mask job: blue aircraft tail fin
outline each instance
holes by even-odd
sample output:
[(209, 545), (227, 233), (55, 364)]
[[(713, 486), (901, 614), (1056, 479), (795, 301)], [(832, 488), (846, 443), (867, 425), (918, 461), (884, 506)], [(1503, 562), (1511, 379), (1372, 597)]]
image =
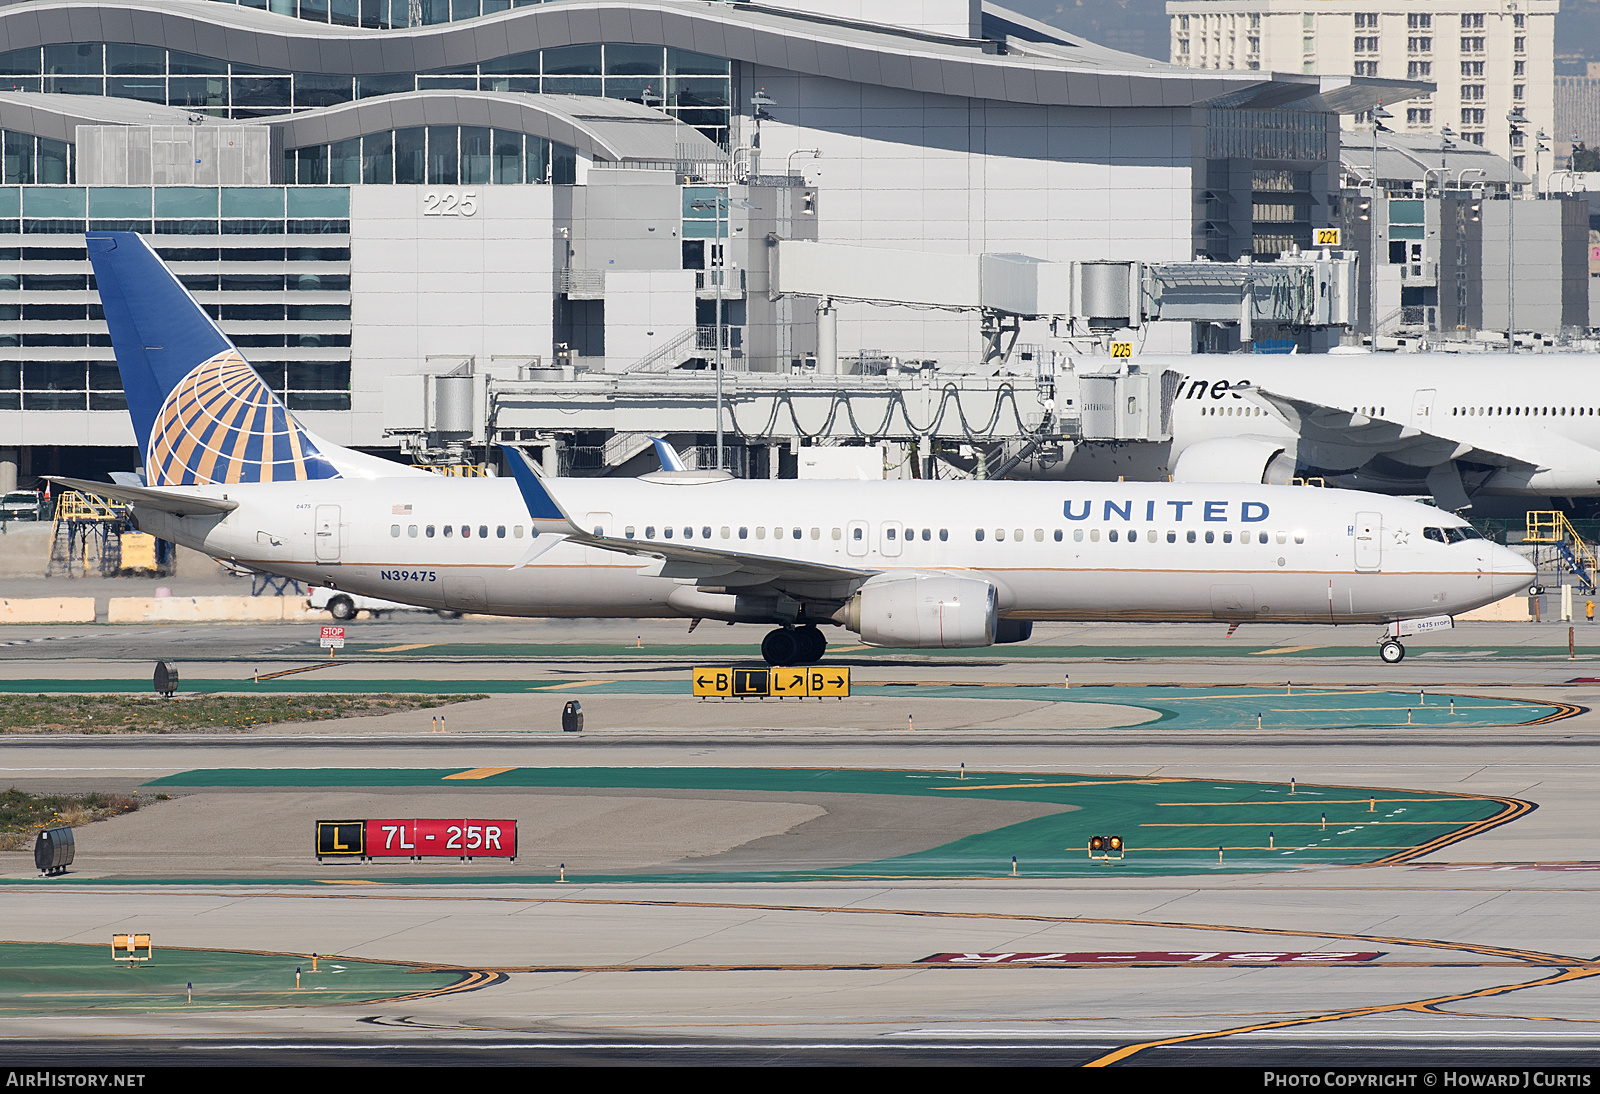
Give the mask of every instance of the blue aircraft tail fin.
[(663, 471), (682, 471), (686, 469), (681, 457), (675, 448), (663, 438), (651, 437), (651, 441), (656, 450)]
[(152, 486), (340, 478), (340, 472), (319, 449), (317, 444), (143, 239), (131, 232), (88, 233), (87, 244), (138, 442), (145, 459), (146, 481)]

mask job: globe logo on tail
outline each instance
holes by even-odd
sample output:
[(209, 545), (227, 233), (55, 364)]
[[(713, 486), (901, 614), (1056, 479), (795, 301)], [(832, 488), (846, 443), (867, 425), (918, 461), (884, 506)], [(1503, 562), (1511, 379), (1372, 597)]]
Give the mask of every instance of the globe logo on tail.
[(161, 486), (295, 481), (341, 477), (318, 450), (296, 419), (238, 352), (230, 348), (195, 366), (167, 395), (155, 420), (147, 456), (147, 475), (150, 485)]

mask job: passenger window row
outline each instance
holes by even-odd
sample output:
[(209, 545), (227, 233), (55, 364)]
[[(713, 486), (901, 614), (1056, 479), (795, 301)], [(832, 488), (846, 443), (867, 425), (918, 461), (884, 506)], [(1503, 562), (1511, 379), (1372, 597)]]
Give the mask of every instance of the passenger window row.
[[(672, 526), (664, 526), (659, 529), (659, 539), (681, 538), (687, 540), (713, 538), (713, 529), (709, 526), (702, 526), (698, 529), (692, 526), (684, 526), (680, 529)], [(770, 533), (773, 540), (791, 539), (820, 541), (823, 537), (823, 530), (819, 527), (812, 527), (808, 530), (802, 527), (788, 528), (780, 526), (771, 528)], [(642, 539), (647, 540), (658, 539), (658, 526), (644, 526)], [(751, 538), (752, 530), (748, 525), (737, 528), (737, 539), (744, 540)], [(719, 538), (726, 540), (734, 537), (734, 528), (722, 525), (719, 530)], [(768, 527), (758, 526), (753, 529), (754, 539), (765, 540), (768, 536)], [(640, 538), (635, 526), (629, 525), (624, 528), (624, 538), (631, 540)], [(831, 539), (837, 541), (843, 538), (843, 530), (836, 527), (831, 530)], [(597, 536), (604, 533), (599, 529), (595, 529)]]
[(1595, 416), (1596, 409), (1591, 407), (1457, 407), (1452, 409), (1452, 416)]
[[(713, 527), (681, 527), (648, 525), (643, 528), (643, 540), (714, 539)], [(785, 539), (818, 541), (824, 537), (822, 528), (780, 527), (770, 528), (771, 538), (776, 541)], [(884, 529), (885, 540), (928, 541), (933, 539), (934, 529), (897, 528), (892, 526)], [(1199, 532), (1188, 529), (1183, 535), (1186, 543), (1206, 542), (1235, 543), (1235, 534), (1232, 530)], [(1288, 543), (1291, 533), (1281, 530), (1274, 533), (1243, 531), (1237, 533), (1239, 543)], [(992, 533), (994, 542), (1025, 542), (1029, 537), (1028, 529), (995, 528)], [(1138, 542), (1138, 530), (1109, 529), (1105, 534), (1109, 542)], [(868, 528), (858, 525), (849, 529), (852, 542), (862, 543), (868, 535)], [(1046, 541), (1047, 529), (1036, 528), (1031, 531), (1031, 540), (1041, 543)], [(1148, 528), (1144, 534), (1147, 542), (1156, 543), (1162, 539), (1162, 532)], [(753, 529), (753, 538), (763, 541), (768, 537), (768, 527), (758, 526)], [(640, 538), (637, 527), (630, 525), (624, 528), (624, 538), (631, 540)], [(983, 542), (992, 534), (987, 529), (979, 528), (974, 531), (974, 541)], [(746, 526), (737, 528), (737, 539), (746, 540), (752, 537), (752, 529)], [(721, 539), (734, 538), (735, 530), (728, 525), (717, 530)], [(1089, 542), (1101, 542), (1101, 529), (1089, 529), (1086, 534)], [(1055, 543), (1062, 543), (1066, 537), (1062, 529), (1055, 529), (1048, 534)], [(1073, 529), (1073, 542), (1085, 542), (1085, 528)], [(1166, 543), (1178, 543), (1178, 531), (1169, 530), (1164, 533)], [(1292, 534), (1294, 544), (1304, 544), (1305, 532), (1297, 531)], [(838, 527), (831, 529), (831, 540), (843, 539), (843, 531)], [(937, 529), (939, 542), (948, 542), (948, 529)], [(595, 535), (604, 535), (603, 530), (596, 526)], [(1450, 529), (1451, 534), (1460, 533), (1460, 529)]]
[[(1207, 530), (1202, 533), (1188, 529), (1184, 534), (1184, 542), (1192, 544), (1203, 541), (1208, 544), (1218, 542), (1235, 543), (1235, 533), (1231, 530)], [(1280, 530), (1273, 533), (1244, 531), (1238, 532), (1238, 542), (1242, 544), (1256, 543), (1267, 544), (1274, 541), (1278, 544), (1286, 544), (1290, 538), (1290, 532)], [(1121, 531), (1117, 529), (1109, 529), (1106, 534), (1107, 541), (1114, 543), (1124, 540), (1130, 544), (1138, 542), (1139, 536), (1138, 530)], [(1162, 533), (1155, 529), (1146, 529), (1145, 535), (1146, 542), (1157, 543), (1162, 539)], [(1087, 529), (1088, 542), (1101, 542), (1101, 529)], [(1178, 542), (1179, 534), (1176, 530), (1166, 530), (1164, 538), (1170, 544)], [(1302, 531), (1295, 531), (1292, 535), (1294, 544), (1304, 544), (1307, 535)], [(1083, 528), (1073, 530), (1073, 542), (1084, 542), (1086, 533)], [(977, 537), (982, 539), (982, 530)]]
[[(488, 525), (477, 525), (475, 532), (472, 525), (459, 525), (459, 533), (462, 539), (471, 539), (475, 533), (480, 540), (490, 538), (490, 529)], [(497, 525), (493, 531), (496, 539), (507, 539), (508, 529), (506, 525)], [(520, 524), (510, 527), (511, 538), (523, 539), (525, 529)], [(413, 524), (405, 527), (405, 535), (409, 538), (418, 538), (420, 526)], [(430, 524), (423, 527), (421, 534), (428, 538), (434, 538), (437, 533), (436, 525)], [(445, 538), (451, 538), (456, 534), (457, 526), (444, 525), (441, 532)], [(390, 534), (392, 538), (400, 538), (402, 534), (402, 525), (391, 525)]]

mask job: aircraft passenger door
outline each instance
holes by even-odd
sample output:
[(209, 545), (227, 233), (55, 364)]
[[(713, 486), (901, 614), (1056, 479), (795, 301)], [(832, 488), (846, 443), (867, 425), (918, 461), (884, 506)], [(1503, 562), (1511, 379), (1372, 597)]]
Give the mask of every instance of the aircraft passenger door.
[(341, 526), (340, 505), (317, 505), (314, 512), (315, 542), (315, 559), (321, 562), (339, 562), (341, 555)]
[(1436, 389), (1420, 389), (1415, 392), (1410, 425), (1420, 431), (1431, 431), (1431, 414), (1436, 393)]
[(880, 524), (880, 550), (885, 557), (898, 557), (901, 553), (901, 547), (904, 530), (901, 524), (895, 521), (887, 521)]
[(868, 537), (870, 533), (869, 525), (863, 521), (851, 521), (846, 530), (846, 546), (849, 556), (863, 557), (868, 553), (869, 545)]
[(1373, 512), (1356, 513), (1354, 528), (1354, 566), (1357, 571), (1378, 571), (1381, 567), (1381, 514)]

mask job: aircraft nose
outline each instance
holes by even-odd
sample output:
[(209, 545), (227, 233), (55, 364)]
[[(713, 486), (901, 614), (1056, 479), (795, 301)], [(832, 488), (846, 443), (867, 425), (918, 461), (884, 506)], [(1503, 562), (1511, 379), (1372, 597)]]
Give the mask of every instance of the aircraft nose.
[(1491, 546), (1492, 588), (1501, 595), (1507, 595), (1532, 583), (1536, 576), (1537, 570), (1530, 561), (1508, 548), (1496, 544)]

